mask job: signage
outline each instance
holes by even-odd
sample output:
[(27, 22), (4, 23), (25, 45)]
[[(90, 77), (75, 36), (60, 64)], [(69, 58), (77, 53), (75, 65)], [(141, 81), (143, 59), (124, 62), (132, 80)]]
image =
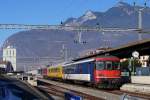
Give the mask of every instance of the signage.
[(65, 93), (65, 100), (83, 100), (83, 98), (72, 93)]

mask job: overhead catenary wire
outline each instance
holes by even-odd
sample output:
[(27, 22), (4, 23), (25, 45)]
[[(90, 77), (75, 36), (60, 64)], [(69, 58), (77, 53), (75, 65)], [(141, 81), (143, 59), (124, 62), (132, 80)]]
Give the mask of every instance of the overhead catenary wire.
[(113, 28), (114, 27), (106, 28), (102, 27), (104, 28), (98, 28), (94, 26), (93, 27), (85, 26), (72, 26), (56, 25), (38, 25), (22, 24), (0, 24), (0, 29), (7, 29), (5, 30), (10, 29), (10, 30), (17, 29), (45, 29), (60, 30), (75, 31), (90, 31), (105, 32), (120, 32), (135, 31), (141, 31), (137, 28), (115, 28), (117, 27)]

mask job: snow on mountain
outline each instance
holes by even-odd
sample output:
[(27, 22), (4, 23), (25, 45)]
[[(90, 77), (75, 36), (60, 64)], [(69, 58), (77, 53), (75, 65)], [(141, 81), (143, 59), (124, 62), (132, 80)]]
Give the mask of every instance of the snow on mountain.
[(78, 26), (82, 24), (87, 21), (96, 19), (98, 17), (94, 14), (95, 13), (91, 11), (87, 11), (84, 15), (79, 18), (75, 19), (76, 18), (72, 18), (68, 20), (64, 23), (67, 23), (64, 25), (68, 26), (70, 25), (74, 26)]
[(123, 2), (119, 2), (113, 7), (130, 7), (131, 5), (127, 3)]
[(91, 11), (87, 11), (83, 17), (81, 18), (86, 21), (86, 20), (90, 20), (95, 19), (97, 18), (95, 14)]
[(87, 21), (89, 20), (93, 20), (97, 18), (97, 16), (91, 11), (87, 11), (78, 21), (78, 23), (82, 24)]

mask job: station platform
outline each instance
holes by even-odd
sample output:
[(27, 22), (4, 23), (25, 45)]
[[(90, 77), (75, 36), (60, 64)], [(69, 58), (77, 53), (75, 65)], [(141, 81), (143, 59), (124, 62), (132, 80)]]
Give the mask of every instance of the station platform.
[(145, 84), (150, 85), (150, 76), (131, 76), (131, 83), (138, 84)]
[[(63, 88), (59, 90), (61, 90), (61, 91), (65, 89), (67, 90), (64, 92), (70, 91), (74, 92), (75, 95), (77, 91), (78, 94), (79, 92), (78, 96), (81, 96), (81, 94), (87, 95), (92, 97), (92, 99), (84, 99), (87, 100), (150, 100), (148, 95), (148, 99), (146, 98), (140, 97), (142, 96), (137, 96), (136, 94), (132, 95), (134, 94), (130, 95), (132, 94), (128, 93), (118, 90), (108, 90), (98, 89), (86, 87), (80, 86), (82, 85), (69, 84), (61, 82), (49, 80), (43, 79), (38, 78), (38, 83), (41, 84), (50, 84), (50, 86), (59, 88)], [(99, 99), (94, 99), (94, 97), (98, 98)]]
[(14, 78), (12, 78), (8, 76), (0, 75), (0, 93), (6, 94), (4, 95), (2, 95), (0, 94), (0, 100), (52, 100), (50, 99), (42, 93), (39, 91), (34, 87), (33, 87), (29, 84), (25, 82), (18, 80)]
[(150, 85), (142, 84), (128, 83), (130, 84), (124, 84), (120, 89), (120, 90), (125, 91), (136, 93), (145, 94), (150, 95)]
[(148, 94), (149, 96), (150, 92), (150, 76), (131, 76), (131, 83), (125, 84), (120, 88), (121, 90), (131, 92), (138, 93), (142, 94), (140, 93), (144, 94)]

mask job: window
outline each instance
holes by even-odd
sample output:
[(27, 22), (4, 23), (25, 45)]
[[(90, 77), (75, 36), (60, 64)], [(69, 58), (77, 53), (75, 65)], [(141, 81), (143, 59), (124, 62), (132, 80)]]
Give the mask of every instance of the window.
[(120, 70), (120, 63), (118, 62), (113, 62), (107, 61), (106, 64), (106, 69), (109, 70)]
[(109, 70), (113, 70), (112, 66), (112, 62), (108, 61), (106, 63), (106, 69)]
[(62, 69), (64, 69), (64, 73), (69, 74), (75, 73), (76, 71), (76, 67), (77, 69), (76, 65), (68, 65), (70, 66), (66, 66)]
[(10, 54), (9, 55), (11, 56), (11, 49), (9, 52)]
[(35, 78), (31, 77), (30, 76), (30, 80), (33, 80)]
[(120, 63), (119, 62), (105, 61), (101, 62), (103, 61), (97, 61), (96, 64), (96, 69), (99, 70), (105, 70), (103, 69), (110, 70), (120, 70)]
[(120, 63), (118, 62), (112, 62), (113, 69), (115, 70), (119, 70), (120, 68)]
[(22, 80), (22, 78), (18, 78), (21, 80)]
[(8, 49), (6, 52), (6, 55), (8, 55)]
[(28, 77), (23, 77), (23, 80), (28, 80)]
[(105, 63), (103, 62), (96, 62), (96, 68), (97, 70), (101, 70), (105, 69)]
[(14, 49), (13, 51), (13, 56), (15, 56)]

